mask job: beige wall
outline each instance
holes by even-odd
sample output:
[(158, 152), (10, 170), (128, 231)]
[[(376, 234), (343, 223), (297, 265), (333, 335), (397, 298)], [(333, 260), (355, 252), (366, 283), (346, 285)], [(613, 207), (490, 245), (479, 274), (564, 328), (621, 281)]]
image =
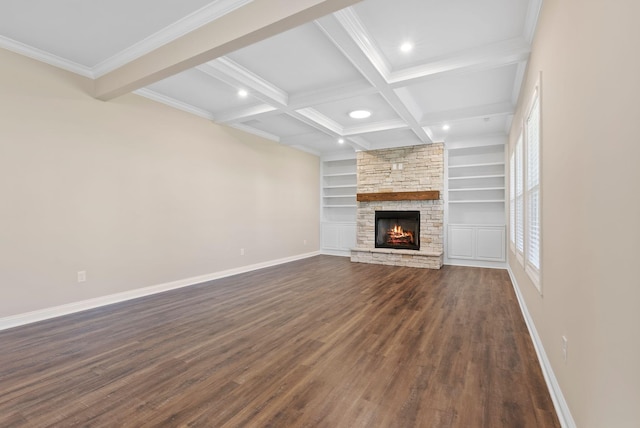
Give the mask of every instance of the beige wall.
[[(248, 265), (319, 250), (319, 158), (236, 130), (227, 128), (134, 95), (128, 95), (106, 103), (87, 96), (88, 80), (0, 49), (0, 318), (7, 316)], [(76, 272), (87, 270), (88, 282), (77, 284)], [(246, 248), (246, 256), (240, 256), (240, 248)]]
[[(542, 276), (543, 298), (538, 293), (511, 252), (509, 264), (519, 284), (569, 408), (578, 427), (637, 427), (640, 419), (640, 271), (637, 266), (640, 260), (640, 58), (638, 51), (640, 36), (640, 1), (545, 0), (542, 10), (523, 93), (511, 133), (510, 150), (514, 146), (524, 105), (528, 104), (538, 71), (542, 71)], [(566, 335), (569, 341), (567, 362), (562, 361), (561, 335)]]

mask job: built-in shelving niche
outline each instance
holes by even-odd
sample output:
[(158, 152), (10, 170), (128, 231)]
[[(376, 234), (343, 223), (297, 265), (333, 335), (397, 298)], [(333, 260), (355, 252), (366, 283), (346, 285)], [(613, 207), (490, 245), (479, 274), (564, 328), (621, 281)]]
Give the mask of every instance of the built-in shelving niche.
[(453, 262), (462, 264), (472, 261), (483, 263), (490, 262), (504, 262), (506, 254), (505, 237), (506, 233), (505, 214), (506, 177), (505, 172), (505, 144), (494, 144), (482, 146), (447, 148), (447, 251), (447, 258)]
[(323, 159), (321, 165), (321, 217), (322, 221), (321, 230), (321, 250), (325, 253), (346, 256), (350, 256), (350, 249), (355, 247), (356, 237), (356, 214), (357, 204), (356, 200), (357, 186), (356, 158), (347, 159)]

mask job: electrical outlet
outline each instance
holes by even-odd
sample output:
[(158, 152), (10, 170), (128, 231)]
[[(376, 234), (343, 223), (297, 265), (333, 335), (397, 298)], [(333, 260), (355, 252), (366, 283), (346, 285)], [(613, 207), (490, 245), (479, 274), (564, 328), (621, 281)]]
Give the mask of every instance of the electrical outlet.
[(561, 343), (562, 354), (564, 362), (568, 361), (567, 360), (568, 354), (568, 340), (566, 336), (562, 336), (562, 345)]
[(307, 244), (307, 240), (305, 240), (307, 239), (303, 240), (303, 245), (306, 246)]
[(242, 248), (240, 250), (240, 255), (243, 256), (245, 255), (245, 250), (246, 249)]
[(86, 282), (87, 278), (86, 273), (86, 271), (78, 271), (77, 274), (77, 282), (79, 283)]

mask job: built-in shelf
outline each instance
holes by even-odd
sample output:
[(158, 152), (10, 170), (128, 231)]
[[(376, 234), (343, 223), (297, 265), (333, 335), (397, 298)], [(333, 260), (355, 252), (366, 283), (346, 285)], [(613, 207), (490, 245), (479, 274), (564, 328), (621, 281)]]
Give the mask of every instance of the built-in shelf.
[(506, 253), (505, 234), (505, 199), (506, 185), (504, 144), (455, 148), (447, 150), (447, 246), (446, 250), (447, 258), (452, 260), (461, 259), (466, 261), (474, 259), (477, 263), (504, 262)]
[[(324, 159), (321, 164), (321, 174), (322, 178), (321, 187), (321, 217), (323, 223), (338, 223), (331, 230), (335, 231), (341, 228), (345, 224), (355, 225), (356, 219), (356, 207), (357, 179), (356, 158), (349, 159)], [(350, 234), (352, 229), (350, 226), (348, 229)], [(351, 239), (346, 240), (351, 242)]]

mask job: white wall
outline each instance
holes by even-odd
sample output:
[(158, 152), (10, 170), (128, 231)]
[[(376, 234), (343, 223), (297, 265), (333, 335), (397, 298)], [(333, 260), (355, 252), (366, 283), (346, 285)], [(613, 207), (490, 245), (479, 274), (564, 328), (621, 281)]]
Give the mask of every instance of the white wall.
[[(286, 257), (319, 250), (319, 158), (185, 113), (131, 94), (106, 103), (87, 96), (91, 81), (0, 49), (0, 318), (7, 316)], [(79, 285), (75, 273), (86, 269), (89, 281)], [(246, 248), (246, 256), (240, 256), (240, 248)]]
[[(515, 145), (524, 108), (529, 101), (538, 72), (542, 71), (542, 297), (511, 253), (509, 264), (516, 278), (577, 427), (637, 427), (640, 419), (640, 271), (637, 266), (640, 259), (640, 58), (638, 51), (640, 40), (640, 2), (633, 0), (600, 1), (590, 0), (545, 0), (542, 10), (523, 93), (510, 137), (510, 151)], [(561, 335), (568, 337), (568, 361), (564, 363), (561, 351)]]

